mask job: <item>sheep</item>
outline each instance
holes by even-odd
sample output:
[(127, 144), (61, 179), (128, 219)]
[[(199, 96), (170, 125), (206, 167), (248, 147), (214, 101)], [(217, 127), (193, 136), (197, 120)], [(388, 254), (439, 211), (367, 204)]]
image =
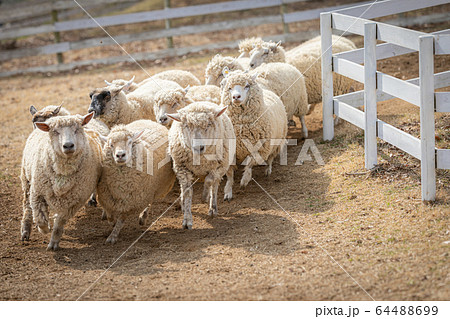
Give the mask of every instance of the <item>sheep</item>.
[(257, 81), (260, 86), (265, 89), (270, 90), (279, 96), (285, 107), (289, 126), (294, 126), (296, 125), (293, 119), (293, 115), (298, 116), (301, 122), (304, 138), (308, 138), (308, 132), (305, 121), (305, 116), (308, 112), (309, 108), (304, 76), (291, 64), (275, 62), (277, 63), (265, 63), (255, 69), (258, 75)]
[[(308, 95), (308, 101), (311, 105), (310, 112), (314, 109), (315, 104), (320, 103), (322, 99), (321, 92), (322, 87), (321, 80), (321, 44), (320, 35), (306, 42), (291, 50), (286, 52), (279, 43), (266, 42), (254, 48), (251, 53), (250, 64), (250, 68), (257, 68), (261, 63), (278, 62), (286, 62), (296, 67), (305, 77), (305, 83)], [(346, 93), (349, 91), (353, 82), (349, 79), (340, 75), (334, 74), (333, 84), (334, 94), (338, 95)], [(352, 41), (342, 37), (332, 36), (333, 46), (333, 53), (337, 53), (356, 49), (355, 45)]]
[(195, 177), (200, 178), (205, 177), (204, 195), (209, 201), (209, 215), (213, 216), (218, 214), (217, 201), (217, 195), (218, 187), (223, 176), (227, 175), (228, 179), (225, 188), (225, 200), (229, 200), (232, 196), (233, 170), (231, 166), (235, 151), (234, 145), (235, 135), (230, 118), (225, 114), (226, 108), (210, 102), (195, 102), (178, 111), (178, 113), (168, 114), (174, 121), (169, 131), (169, 146), (168, 151), (173, 161), (173, 167), (181, 188), (181, 206), (184, 217), (182, 225), (183, 229), (191, 229), (193, 224), (191, 209), (193, 191), (192, 186)]
[(172, 119), (166, 116), (167, 112), (172, 113), (185, 106), (194, 102), (205, 101), (209, 101), (216, 104), (220, 104), (220, 90), (217, 86), (209, 85), (200, 85), (202, 86), (187, 87), (184, 89), (172, 89), (158, 92), (155, 96), (154, 111), (158, 123), (165, 125), (171, 125)]
[(245, 56), (250, 56), (250, 52), (256, 47), (261, 45), (265, 42), (259, 37), (250, 37), (252, 38), (247, 38), (239, 42), (239, 52)]
[(214, 85), (219, 86), (223, 78), (223, 70), (226, 66), (230, 71), (241, 70), (245, 70), (245, 67), (240, 63), (238, 59), (231, 57), (225, 57), (219, 54), (217, 54), (210, 60), (205, 70), (205, 85)]
[(118, 125), (113, 127), (107, 139), (104, 149), (104, 155), (102, 177), (98, 185), (98, 201), (104, 209), (107, 217), (114, 227), (106, 242), (113, 244), (117, 242), (119, 233), (125, 221), (131, 214), (144, 211), (140, 218), (140, 224), (143, 224), (146, 217), (146, 208), (154, 202), (154, 200), (164, 198), (172, 188), (176, 179), (167, 156), (167, 146), (168, 130), (164, 126), (149, 120), (138, 120), (126, 125)]
[(32, 123), (34, 128), (35, 128), (35, 124), (33, 123), (40, 122), (44, 122), (48, 119), (55, 116), (66, 116), (71, 114), (66, 110), (66, 109), (62, 107), (62, 103), (58, 106), (50, 105), (45, 107), (41, 110), (38, 111), (33, 105), (31, 105), (29, 110), (32, 116)]
[(143, 81), (142, 84), (152, 80), (166, 80), (173, 81), (177, 83), (182, 87), (193, 86), (201, 85), (201, 84), (200, 80), (191, 73), (187, 71), (181, 70), (168, 70), (156, 74), (150, 78)]
[(87, 201), (95, 189), (101, 173), (101, 160), (99, 143), (85, 133), (83, 128), (92, 118), (94, 114), (90, 113), (84, 116), (76, 115), (52, 117), (45, 122), (35, 122), (37, 129), (32, 131), (27, 140), (23, 154), (21, 172), (21, 178), (23, 194), (23, 216), (21, 224), (21, 239), (26, 241), (30, 239), (32, 220), (36, 223), (40, 232), (49, 233), (49, 212), (53, 212), (55, 217), (51, 237), (47, 250), (57, 250), (63, 233), (64, 225)]
[(90, 93), (91, 103), (88, 110), (90, 112), (95, 112), (95, 117), (101, 119), (110, 129), (113, 125), (122, 124), (128, 124), (136, 120), (143, 119), (155, 120), (155, 116), (153, 111), (154, 95), (161, 90), (166, 90), (174, 88), (181, 88), (178, 84), (172, 81), (162, 80), (152, 80), (140, 85), (138, 89), (126, 95), (124, 92), (133, 81), (133, 79), (121, 86), (116, 85), (112, 85), (102, 88), (96, 89)]
[(227, 112), (233, 124), (236, 136), (236, 158), (243, 165), (245, 165), (244, 172), (240, 183), (241, 187), (245, 187), (249, 183), (252, 178), (252, 167), (257, 164), (261, 165), (264, 160), (268, 165), (265, 172), (266, 176), (271, 174), (273, 161), (279, 152), (286, 138), (287, 130), (287, 116), (285, 108), (281, 100), (276, 94), (269, 90), (262, 89), (256, 80), (258, 74), (251, 74), (240, 71), (235, 71), (226, 75), (223, 81), (221, 105), (228, 107)]

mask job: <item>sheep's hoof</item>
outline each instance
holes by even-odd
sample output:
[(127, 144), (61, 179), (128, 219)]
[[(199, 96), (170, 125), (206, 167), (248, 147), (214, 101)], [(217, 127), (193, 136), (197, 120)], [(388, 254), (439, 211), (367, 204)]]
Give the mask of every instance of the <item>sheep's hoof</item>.
[(101, 220), (107, 220), (107, 215), (105, 211), (102, 212)]
[(59, 249), (59, 241), (56, 241), (50, 240), (50, 242), (47, 247), (47, 251), (53, 250), (55, 251)]
[(288, 126), (289, 127), (296, 127), (296, 122), (295, 121), (291, 119), (290, 121), (289, 119)]
[(116, 243), (118, 239), (117, 236), (113, 236), (111, 235), (107, 238), (106, 243), (107, 244), (114, 244)]
[(183, 221), (182, 228), (182, 229), (186, 229), (191, 230), (192, 228), (192, 223), (188, 223), (187, 221)]
[(249, 181), (242, 179), (241, 178), (240, 187), (240, 188), (244, 188), (248, 185)]
[(227, 192), (224, 196), (224, 201), (226, 201), (230, 202), (232, 198), (232, 194), (230, 191), (228, 194)]
[(146, 218), (142, 216), (140, 216), (138, 221), (141, 226), (145, 225), (146, 221)]
[(92, 197), (88, 202), (88, 206), (91, 207), (97, 207), (97, 203), (98, 205), (96, 198)]
[(30, 235), (30, 231), (26, 230), (24, 231), (22, 231), (21, 236), (21, 240), (24, 241), (29, 241)]
[(209, 215), (210, 217), (217, 216), (218, 212), (217, 207), (214, 207), (209, 210)]

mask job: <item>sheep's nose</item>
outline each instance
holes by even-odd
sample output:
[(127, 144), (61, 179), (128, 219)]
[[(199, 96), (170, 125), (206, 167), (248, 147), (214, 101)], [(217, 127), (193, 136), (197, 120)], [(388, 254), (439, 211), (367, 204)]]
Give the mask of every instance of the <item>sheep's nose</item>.
[(63, 144), (63, 147), (64, 151), (70, 151), (74, 149), (74, 143), (70, 142), (67, 142)]
[(163, 117), (162, 115), (159, 119), (159, 122), (162, 124), (164, 124), (168, 121), (168, 117), (164, 115)]
[(233, 94), (233, 96), (232, 96), (234, 100), (240, 99), (241, 97), (241, 95), (239, 94)]
[(252, 68), (254, 68), (255, 64), (253, 63), (251, 63), (250, 66)]
[(116, 154), (116, 158), (120, 160), (124, 159), (124, 158), (126, 155), (127, 154), (123, 151), (118, 152)]

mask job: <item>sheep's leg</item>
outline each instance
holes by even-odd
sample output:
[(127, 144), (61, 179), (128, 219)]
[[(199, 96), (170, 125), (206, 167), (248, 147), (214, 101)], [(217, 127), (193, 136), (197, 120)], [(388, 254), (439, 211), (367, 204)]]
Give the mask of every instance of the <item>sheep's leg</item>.
[(97, 207), (96, 192), (95, 190), (91, 196), (90, 200), (88, 202), (88, 206), (91, 207)]
[(193, 192), (192, 187), (192, 182), (193, 178), (191, 173), (186, 172), (178, 175), (179, 177), (181, 192), (181, 207), (183, 214), (183, 218), (182, 229), (192, 229), (193, 219), (191, 209)]
[[(66, 212), (61, 213), (56, 216), (54, 223), (50, 242), (47, 247), (47, 250), (55, 250), (59, 249), (59, 244), (64, 230), (64, 226), (67, 220)], [(68, 214), (69, 217), (72, 214)]]
[(212, 217), (218, 214), (217, 202), (217, 198), (218, 188), (220, 183), (220, 179), (216, 179), (218, 180), (214, 180), (210, 188), (210, 198), (209, 211), (209, 215)]
[(301, 117), (300, 115), (300, 119), (302, 127), (303, 135), (305, 139), (308, 137), (308, 131), (305, 120), (305, 116), (303, 114)]
[(227, 181), (224, 190), (225, 195), (224, 196), (224, 200), (230, 201), (232, 198), (232, 188), (234, 181), (234, 168), (231, 166), (230, 166), (226, 174), (227, 178)]
[(202, 201), (207, 202), (209, 202), (210, 198), (210, 193), (209, 188), (206, 184), (205, 182), (204, 185), (204, 186), (202, 194)]
[(146, 208), (140, 213), (139, 218), (139, 224), (141, 225), (145, 225), (148, 215), (149, 207)]
[(106, 243), (114, 244), (117, 242), (119, 234), (124, 225), (124, 218), (121, 214), (117, 219), (115, 223), (114, 227), (111, 233), (108, 238), (107, 237)]
[(30, 204), (32, 209), (33, 217), (33, 221), (37, 224), (39, 232), (45, 234), (49, 233), (50, 229), (48, 219), (48, 207), (45, 200), (42, 196), (38, 196), (32, 191), (30, 191)]
[(254, 160), (252, 159), (249, 164), (248, 164), (245, 166), (243, 175), (241, 179), (240, 186), (242, 188), (246, 187), (251, 180), (252, 178), (252, 168), (254, 164)]
[(23, 217), (21, 223), (21, 239), (22, 241), (26, 240), (28, 241), (30, 237), (31, 231), (31, 226), (33, 221), (33, 217), (32, 210), (30, 202), (30, 185), (28, 181), (24, 181), (24, 188), (23, 209)]

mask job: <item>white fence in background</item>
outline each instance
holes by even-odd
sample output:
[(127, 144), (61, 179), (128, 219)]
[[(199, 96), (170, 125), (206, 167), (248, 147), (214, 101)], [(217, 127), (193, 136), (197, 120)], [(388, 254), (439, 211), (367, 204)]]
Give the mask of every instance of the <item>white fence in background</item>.
[[(388, 0), (320, 14), (322, 43), (322, 55), (323, 132), (324, 140), (332, 140), (334, 136), (334, 123), (333, 114), (363, 129), (365, 136), (365, 165), (368, 170), (377, 165), (377, 137), (403, 150), (421, 161), (421, 176), (422, 200), (430, 201), (436, 199), (436, 169), (450, 169), (450, 149), (439, 149), (435, 147), (435, 112), (450, 112), (450, 92), (435, 92), (435, 89), (450, 86), (450, 71), (434, 74), (434, 55), (450, 54), (450, 29), (430, 34), (403, 28), (369, 20), (383, 16), (450, 3), (449, 0)], [(420, 139), (410, 135), (395, 127), (382, 121), (377, 118), (377, 102), (394, 98), (399, 98), (420, 107)], [(405, 81), (377, 71), (377, 60), (409, 53), (419, 51), (419, 78)], [(344, 31), (364, 36), (364, 48), (332, 55), (332, 30)], [(364, 84), (364, 90), (333, 97), (333, 71)], [(387, 43), (377, 45), (377, 39)], [(364, 111), (358, 109), (364, 104)]]

